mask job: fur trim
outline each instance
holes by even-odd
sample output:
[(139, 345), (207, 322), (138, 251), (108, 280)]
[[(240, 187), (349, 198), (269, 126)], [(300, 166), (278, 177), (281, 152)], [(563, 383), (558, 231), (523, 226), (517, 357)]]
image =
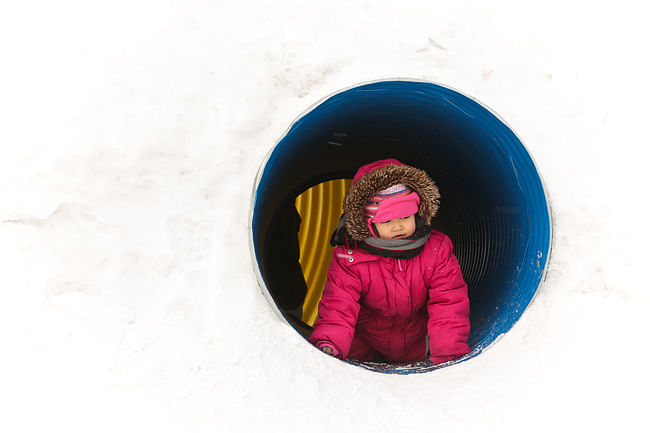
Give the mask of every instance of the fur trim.
[(421, 197), (418, 213), (428, 226), (439, 209), (440, 197), (438, 188), (425, 171), (411, 166), (401, 165), (387, 165), (369, 172), (352, 185), (346, 193), (343, 203), (343, 208), (346, 219), (346, 228), (351, 238), (357, 241), (362, 241), (371, 236), (370, 232), (367, 226), (364, 213), (366, 202), (379, 191), (399, 183), (405, 184), (417, 193)]

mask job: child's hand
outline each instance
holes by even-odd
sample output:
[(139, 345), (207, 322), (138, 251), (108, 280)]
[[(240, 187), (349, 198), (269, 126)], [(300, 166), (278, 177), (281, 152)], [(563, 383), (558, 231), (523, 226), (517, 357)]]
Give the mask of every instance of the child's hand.
[(327, 354), (331, 356), (337, 357), (340, 355), (339, 354), (338, 350), (329, 343), (324, 342), (320, 344), (319, 345), (320, 350)]

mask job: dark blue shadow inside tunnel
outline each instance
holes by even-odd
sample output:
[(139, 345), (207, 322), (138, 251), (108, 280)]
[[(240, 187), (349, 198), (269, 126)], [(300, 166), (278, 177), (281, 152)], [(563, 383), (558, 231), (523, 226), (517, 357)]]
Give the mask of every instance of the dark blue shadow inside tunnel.
[[(358, 167), (370, 161), (392, 157), (427, 171), (441, 189), (441, 209), (433, 222), (434, 227), (450, 236), (469, 288), (472, 330), (469, 341), (472, 353), (463, 359), (475, 356), (513, 326), (533, 298), (543, 278), (550, 251), (551, 227), (549, 205), (538, 170), (523, 144), (508, 126), (484, 106), (454, 90), (433, 83), (414, 81), (379, 81), (345, 90), (322, 101), (296, 121), (272, 150), (259, 172), (252, 203), (251, 238), (263, 290), (270, 301), (280, 288), (269, 287), (267, 259), (275, 247), (267, 234), (279, 209), (295, 200), (296, 196), (311, 186), (327, 180), (352, 177)], [(429, 371), (436, 368), (424, 362), (406, 366), (363, 363), (359, 365), (376, 371), (406, 373)]]

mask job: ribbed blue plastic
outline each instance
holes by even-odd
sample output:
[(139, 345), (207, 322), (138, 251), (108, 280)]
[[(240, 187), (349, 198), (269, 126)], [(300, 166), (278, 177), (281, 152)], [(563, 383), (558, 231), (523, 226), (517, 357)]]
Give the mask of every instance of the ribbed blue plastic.
[[(549, 257), (551, 241), (551, 220), (548, 202), (541, 177), (529, 153), (514, 132), (485, 106), (455, 90), (430, 82), (390, 80), (361, 85), (338, 93), (326, 99), (296, 121), (272, 151), (261, 169), (253, 200), (252, 234), (255, 256), (263, 274), (264, 237), (273, 208), (279, 201), (323, 180), (351, 175), (358, 166), (371, 160), (390, 156), (427, 170), (442, 190), (442, 202), (437, 227), (451, 237), (470, 291), (472, 331), (469, 342), (473, 352), (464, 359), (475, 356), (513, 326), (531, 301), (541, 283)], [(438, 368), (423, 362), (406, 366), (364, 363), (358, 365), (377, 371), (407, 374), (432, 370)]]

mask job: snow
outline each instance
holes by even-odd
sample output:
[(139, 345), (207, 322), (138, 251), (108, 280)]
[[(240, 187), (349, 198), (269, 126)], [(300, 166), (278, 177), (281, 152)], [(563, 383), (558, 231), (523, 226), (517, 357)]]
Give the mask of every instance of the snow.
[[(649, 386), (646, 312), (650, 303), (645, 276), (648, 243), (645, 162), (648, 88), (647, 28), (640, 2), (519, 2), (359, 1), (297, 2), (188, 0), (89, 2), (65, 0), (57, 2), (16, 2), (0, 7), (0, 41), (4, 63), (0, 83), (0, 288), (2, 431), (314, 432), (477, 431), (621, 430), (646, 431), (644, 396)], [(498, 113), (524, 141), (544, 177), (553, 208), (554, 244), (547, 277), (533, 303), (512, 330), (481, 355), (466, 362), (428, 374), (397, 376), (370, 372), (320, 354), (274, 315), (256, 283), (248, 242), (250, 196), (257, 170), (272, 146), (300, 113), (327, 95), (360, 82), (397, 76), (431, 80), (472, 95)]]

